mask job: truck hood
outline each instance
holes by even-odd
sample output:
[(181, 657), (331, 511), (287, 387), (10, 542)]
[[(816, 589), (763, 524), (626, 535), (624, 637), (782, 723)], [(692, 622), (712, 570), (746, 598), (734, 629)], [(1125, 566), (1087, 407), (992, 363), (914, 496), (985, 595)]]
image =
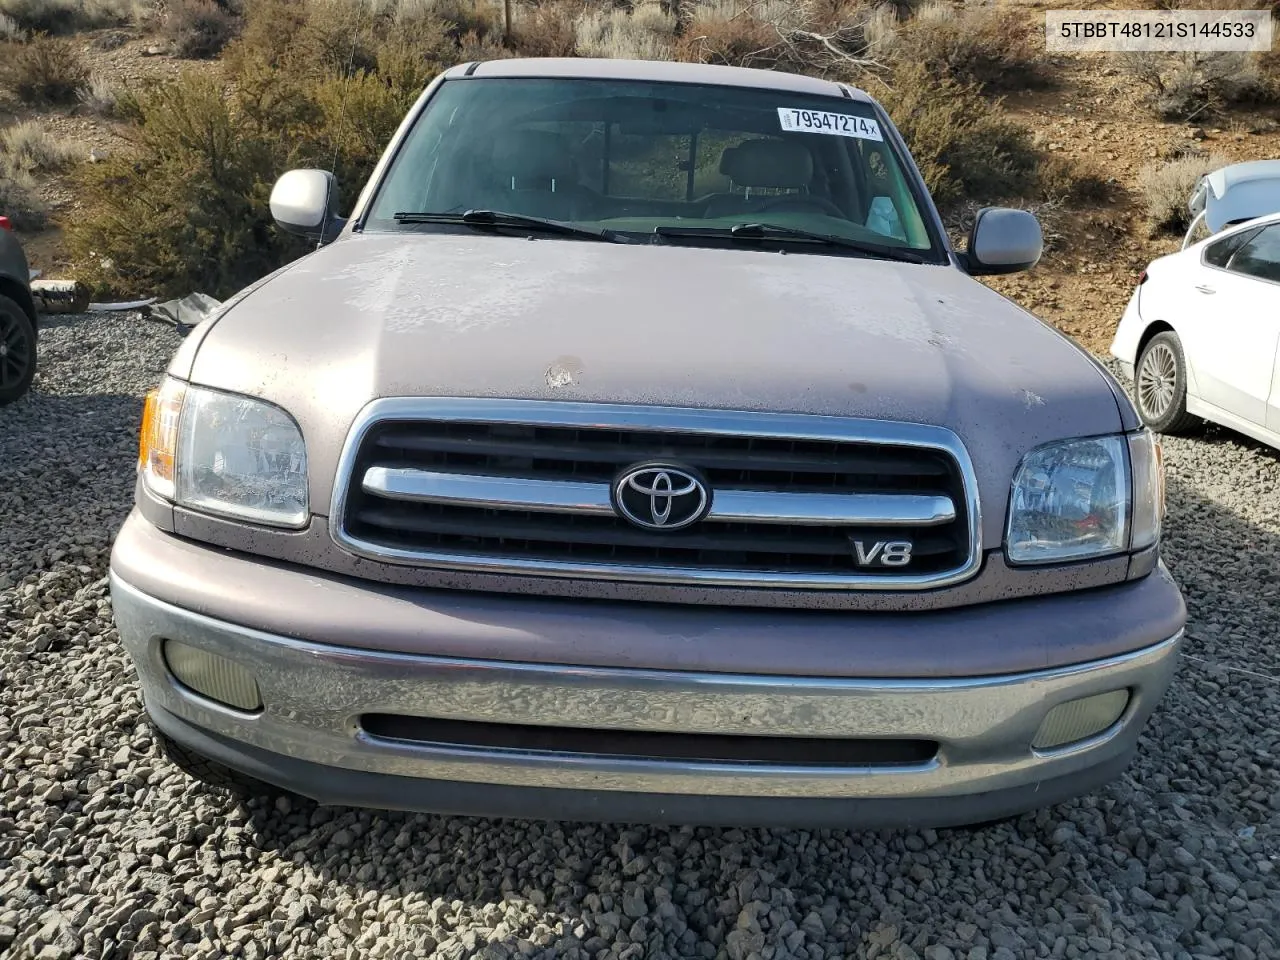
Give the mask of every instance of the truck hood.
[(997, 542), (1011, 475), (1024, 452), (1045, 441), (1118, 431), (1123, 424), (1107, 374), (1067, 339), (958, 269), (842, 256), (547, 239), (409, 232), (348, 236), (282, 270), (224, 311), (170, 370), (200, 384), (262, 397), (294, 414), (307, 438), (314, 511), (326, 512), (339, 453), (352, 419), (371, 399), (392, 396), (488, 396), (778, 411), (909, 421), (950, 427), (966, 443), (978, 475), (989, 543)]

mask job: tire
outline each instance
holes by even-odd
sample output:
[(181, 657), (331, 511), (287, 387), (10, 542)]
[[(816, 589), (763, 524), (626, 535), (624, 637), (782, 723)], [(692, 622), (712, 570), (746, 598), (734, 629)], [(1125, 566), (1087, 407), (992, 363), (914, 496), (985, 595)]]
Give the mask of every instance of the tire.
[(11, 403), (27, 393), (35, 376), (37, 363), (37, 343), (35, 326), (30, 316), (13, 299), (0, 295), (0, 405)]
[(153, 725), (152, 732), (162, 756), (192, 778), (218, 791), (230, 794), (240, 799), (261, 798), (271, 800), (283, 794), (295, 799), (293, 794), (243, 774), (191, 750), (167, 736)]
[(1186, 413), (1187, 377), (1185, 359), (1178, 336), (1170, 330), (1156, 335), (1143, 347), (1134, 369), (1134, 398), (1138, 411), (1146, 425), (1157, 433), (1174, 434), (1185, 432), (1198, 422), (1198, 418)]

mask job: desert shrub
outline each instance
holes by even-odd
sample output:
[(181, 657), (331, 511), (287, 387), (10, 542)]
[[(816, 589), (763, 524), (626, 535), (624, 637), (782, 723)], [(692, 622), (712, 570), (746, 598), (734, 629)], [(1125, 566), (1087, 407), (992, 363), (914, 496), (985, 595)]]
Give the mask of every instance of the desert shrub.
[(29, 171), (11, 162), (6, 154), (0, 153), (0, 208), (18, 230), (39, 230), (46, 225), (48, 217), (48, 207), (39, 195), (34, 181)]
[(104, 76), (91, 75), (87, 84), (78, 91), (77, 95), (81, 108), (87, 113), (104, 118), (117, 118), (121, 111), (119, 89)]
[(1179, 52), (1175, 53), (1127, 52), (1113, 54), (1120, 69), (1146, 88), (1145, 103), (1161, 118), (1169, 120), (1188, 120), (1204, 114), (1233, 106), (1268, 103), (1277, 99), (1278, 86), (1274, 74), (1269, 74), (1265, 68), (1273, 63), (1273, 59), (1246, 52)]
[[(305, 243), (276, 229), (267, 206), (271, 186), (281, 173), (296, 166), (334, 168), (348, 210), (395, 129), (428, 80), (446, 66), (475, 55), (498, 56), (493, 31), (457, 33), (458, 21), (443, 18), (456, 13), (448, 4), (364, 7), (364, 19), (347, 21), (348, 50), (366, 50), (366, 59), (357, 67), (352, 60), (320, 62), (315, 50), (324, 32), (310, 25), (311, 0), (257, 0), (246, 7), (244, 31), (227, 49), (222, 78), (187, 75), (171, 85), (143, 93), (122, 92), (117, 112), (133, 122), (133, 148), (77, 171), (85, 212), (66, 228), (69, 247), (88, 280), (107, 293), (181, 294), (196, 289), (224, 297), (307, 249)], [(332, 17), (340, 0), (329, 11), (315, 6), (318, 17)]]
[[(235, 76), (257, 69), (269, 70), (285, 67), (296, 70), (307, 65), (306, 54), (315, 52), (310, 50), (299, 50), (299, 39), (308, 23), (312, 7), (310, 0), (254, 0), (247, 12), (238, 40), (229, 45), (223, 57), (228, 75)], [(309, 64), (311, 70), (320, 69), (321, 65)]]
[(371, 27), (374, 17), (373, 8), (367, 0), (310, 0), (305, 21), (299, 29), (295, 47), (299, 54), (303, 54), (324, 73), (350, 73), (373, 70), (376, 66), (378, 41)]
[(896, 62), (924, 63), (936, 76), (980, 84), (986, 90), (1011, 90), (1048, 84), (1050, 75), (1043, 49), (1043, 38), (1038, 35), (1026, 10), (1020, 4), (1002, 5), (984, 3), (957, 8), (944, 0), (931, 0), (919, 7), (914, 16), (896, 26), (889, 24), (881, 13), (875, 28), (879, 32), (881, 52)]
[(267, 201), (274, 177), (293, 164), (299, 130), (264, 127), (264, 116), (250, 98), (236, 92), (229, 95), (214, 80), (187, 75), (177, 82), (160, 87), (138, 100), (141, 122), (133, 133), (135, 149), (80, 168), (78, 180), (86, 214), (67, 226), (68, 246), (99, 290), (124, 293), (142, 291), (159, 295), (183, 295), (195, 289), (222, 297), (271, 270), (301, 248), (272, 226)]
[(89, 71), (75, 46), (67, 39), (38, 34), (25, 44), (7, 44), (0, 52), (0, 82), (25, 102), (32, 103), (64, 104), (75, 102), (78, 90), (88, 82)]
[(575, 10), (568, 3), (540, 4), (521, 12), (514, 25), (513, 40), (522, 55), (540, 57), (569, 57), (576, 53)]
[(1227, 160), (1220, 155), (1212, 154), (1207, 156), (1186, 156), (1162, 163), (1157, 162), (1149, 164), (1139, 174), (1139, 186), (1143, 197), (1148, 224), (1153, 234), (1163, 232), (1179, 233), (1185, 231), (1190, 223), (1190, 214), (1187, 205), (1194, 187), (1202, 176), (1227, 164)]
[(990, 200), (1032, 193), (1036, 184), (1036, 167), (1040, 157), (1027, 130), (1004, 114), (999, 105), (984, 97), (976, 83), (965, 84), (936, 77), (921, 63), (905, 63), (894, 69), (890, 86), (877, 96), (902, 133), (937, 203), (944, 207), (966, 198)]
[(240, 25), (239, 18), (212, 0), (170, 0), (164, 22), (164, 34), (171, 43), (178, 56), (190, 59), (205, 59), (217, 56), (236, 34)]
[(681, 59), (704, 63), (761, 68), (771, 68), (778, 65), (781, 46), (778, 30), (772, 25), (746, 11), (728, 17), (713, 8), (698, 11), (684, 32), (679, 48)]
[(656, 2), (638, 5), (632, 13), (623, 8), (596, 8), (585, 11), (576, 23), (576, 49), (579, 56), (628, 59), (666, 60), (672, 58), (676, 24), (675, 19), (665, 14)]
[(319, 112), (319, 129), (324, 132), (323, 145), (316, 148), (323, 152), (323, 163), (327, 169), (336, 158), (335, 171), (341, 184), (346, 185), (343, 194), (349, 202), (372, 171), (388, 140), (419, 92), (416, 88), (391, 86), (375, 75), (363, 73), (351, 79), (330, 78), (318, 84), (312, 93)]
[(502, 35), (502, 6), (492, 0), (389, 0), (391, 5), (382, 13), (396, 31), (411, 30), (420, 22), (445, 25), (446, 36), (461, 46), (497, 39)]
[(1056, 155), (1050, 155), (1043, 158), (1038, 165), (1036, 173), (1036, 193), (1046, 201), (1074, 206), (1102, 203), (1111, 198), (1111, 183), (1091, 166)]
[(0, 0), (0, 12), (15, 21), (18, 27), (31, 32), (60, 33), (145, 22), (150, 16), (154, 8), (153, 0)]
[(51, 133), (37, 121), (26, 121), (0, 130), (0, 155), (4, 156), (8, 167), (17, 167), (30, 171), (59, 171), (68, 167), (80, 157), (82, 152), (77, 146)]

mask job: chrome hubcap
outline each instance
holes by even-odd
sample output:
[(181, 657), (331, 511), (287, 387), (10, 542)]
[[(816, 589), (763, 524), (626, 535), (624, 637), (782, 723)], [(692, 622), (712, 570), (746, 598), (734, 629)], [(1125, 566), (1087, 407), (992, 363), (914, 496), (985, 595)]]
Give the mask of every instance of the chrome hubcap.
[(1177, 378), (1177, 363), (1172, 349), (1163, 343), (1158, 344), (1147, 351), (1138, 375), (1137, 388), (1138, 399), (1142, 412), (1147, 419), (1160, 419), (1167, 414), (1174, 401)]

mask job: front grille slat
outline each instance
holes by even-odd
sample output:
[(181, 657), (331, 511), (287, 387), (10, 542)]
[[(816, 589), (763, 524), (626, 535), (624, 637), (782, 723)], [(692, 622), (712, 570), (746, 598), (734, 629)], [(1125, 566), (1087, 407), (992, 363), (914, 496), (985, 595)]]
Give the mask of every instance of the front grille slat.
[[(535, 541), (551, 546), (568, 543), (613, 544), (620, 548), (637, 547), (659, 550), (717, 550), (767, 554), (782, 553), (809, 554), (847, 558), (852, 554), (849, 538), (886, 539), (882, 529), (846, 528), (816, 536), (803, 528), (771, 526), (763, 531), (746, 524), (720, 525), (705, 524), (672, 533), (646, 533), (617, 518), (573, 517), (512, 511), (455, 510), (438, 506), (429, 511), (402, 504), (394, 507), (370, 506), (356, 512), (352, 518), (357, 527), (375, 529), (383, 536), (418, 534), (463, 537), (478, 541), (497, 539)], [(950, 537), (916, 537), (913, 552), (918, 555), (949, 556), (954, 546)]]
[[(980, 556), (971, 468), (958, 438), (939, 428), (819, 417), (601, 405), (443, 399), (377, 402), (393, 406), (395, 414), (356, 424), (335, 499), (335, 534), (357, 553), (402, 563), (628, 580), (819, 588), (917, 589), (962, 578), (975, 570)], [(712, 492), (703, 518), (682, 529), (648, 531), (617, 515), (611, 486), (626, 469), (648, 462), (668, 463), (702, 477)], [(903, 564), (902, 541), (910, 541), (910, 559)]]
[[(374, 464), (365, 469), (362, 481), (363, 491), (380, 499), (455, 506), (537, 511), (564, 514), (614, 515), (609, 484), (406, 469)], [(861, 525), (872, 526), (929, 526), (953, 521), (956, 512), (950, 497), (915, 494), (887, 494), (879, 492), (833, 493), (806, 490), (794, 492), (730, 489), (715, 493), (706, 521), (827, 526)]]
[[(679, 460), (689, 454), (690, 445), (655, 440), (644, 444), (624, 444), (584, 441), (495, 440), (479, 435), (473, 437), (421, 435), (401, 431), (378, 436), (375, 443), (385, 459), (421, 467), (464, 467), (470, 457), (476, 462), (509, 458), (573, 464), (576, 469), (611, 475), (618, 467), (647, 460)], [(947, 463), (941, 458), (912, 458), (890, 455), (842, 454), (837, 461), (830, 453), (808, 453), (793, 451), (766, 454), (773, 473), (818, 473), (825, 477), (890, 475), (941, 478), (947, 474)], [(694, 451), (703, 472), (726, 471), (750, 472), (760, 470), (763, 457), (750, 449), (738, 451), (711, 448)]]

